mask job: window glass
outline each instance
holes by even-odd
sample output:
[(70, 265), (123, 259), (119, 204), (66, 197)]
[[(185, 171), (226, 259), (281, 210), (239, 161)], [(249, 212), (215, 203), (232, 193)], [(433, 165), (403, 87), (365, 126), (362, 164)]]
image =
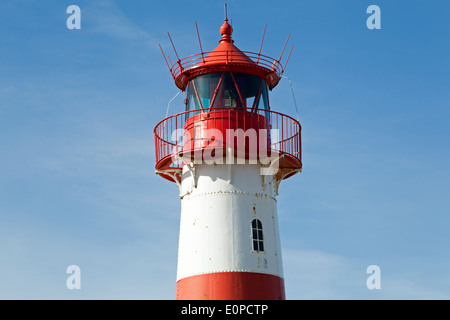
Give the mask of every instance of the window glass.
[[(259, 103), (258, 109), (269, 110), (268, 92), (267, 87), (267, 83), (264, 81), (262, 85), (260, 90)], [(269, 112), (260, 111), (260, 114), (265, 116), (268, 117), (269, 117)]]
[(216, 89), (221, 77), (222, 77), (222, 73), (211, 73), (213, 74), (208, 74), (197, 77), (190, 81), (188, 88), (186, 111), (189, 111), (199, 109), (208, 109), (210, 106), (210, 102), (214, 95)]
[(225, 107), (229, 108), (230, 107), (238, 107), (242, 108), (244, 106), (240, 99), (238, 90), (235, 85), (231, 74), (228, 72), (223, 74), (224, 75), (216, 96), (214, 102), (213, 107), (216, 108)]
[[(265, 81), (258, 77), (246, 74), (236, 73), (234, 76), (240, 92), (244, 101), (245, 107), (250, 108), (255, 108), (268, 109), (267, 97)], [(262, 100), (261, 97), (265, 97)]]
[(199, 76), (189, 82), (187, 97), (186, 111), (201, 109), (205, 110), (211, 107), (216, 108), (236, 108), (259, 109), (268, 110), (269, 108), (267, 85), (263, 79), (248, 74), (224, 72), (225, 73), (215, 73)]
[(251, 225), (252, 223), (252, 238), (253, 250), (259, 252), (263, 252), (264, 250), (264, 241), (263, 235), (262, 224), (260, 220), (256, 219), (253, 219)]

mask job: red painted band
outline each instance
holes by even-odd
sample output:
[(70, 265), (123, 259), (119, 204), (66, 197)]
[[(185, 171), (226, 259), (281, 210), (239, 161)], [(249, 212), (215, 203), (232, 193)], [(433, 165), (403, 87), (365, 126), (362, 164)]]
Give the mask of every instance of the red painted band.
[(213, 273), (189, 277), (181, 279), (177, 283), (176, 299), (179, 300), (285, 300), (285, 295), (284, 280), (280, 277), (268, 274), (245, 272), (222, 272), (220, 273)]

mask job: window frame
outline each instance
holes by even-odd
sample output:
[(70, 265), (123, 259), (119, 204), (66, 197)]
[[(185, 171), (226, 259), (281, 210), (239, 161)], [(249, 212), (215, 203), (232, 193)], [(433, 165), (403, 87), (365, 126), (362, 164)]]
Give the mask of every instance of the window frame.
[[(268, 83), (263, 78), (243, 73), (237, 73), (226, 70), (225, 71), (213, 73), (221, 76), (220, 77), (214, 91), (210, 92), (209, 101), (209, 105), (205, 105), (201, 98), (199, 89), (195, 83), (198, 77), (199, 78), (210, 75), (208, 74), (202, 75), (192, 79), (188, 83), (186, 89), (185, 111), (199, 110), (203, 110), (199, 112), (212, 111), (216, 108), (214, 105), (219, 95), (219, 90), (226, 90), (223, 88), (226, 76), (231, 77), (226, 81), (231, 81), (232, 86), (230, 90), (235, 92), (237, 96), (236, 98), (237, 104), (235, 108), (239, 109), (243, 108), (250, 112), (257, 112), (261, 110), (267, 111), (270, 110), (270, 106), (268, 90)], [(257, 90), (253, 99), (251, 105), (247, 105), (247, 98), (253, 97), (252, 95), (247, 96), (248, 93), (242, 91), (240, 86), (238, 84), (237, 76), (252, 77), (260, 79), (258, 84), (257, 82)], [(245, 93), (245, 100), (243, 94), (243, 93)]]
[[(264, 242), (264, 235), (263, 226), (261, 220), (255, 218), (250, 221), (250, 230), (251, 246), (252, 250), (251, 251), (258, 253), (265, 253)], [(255, 236), (256, 233), (256, 238)]]

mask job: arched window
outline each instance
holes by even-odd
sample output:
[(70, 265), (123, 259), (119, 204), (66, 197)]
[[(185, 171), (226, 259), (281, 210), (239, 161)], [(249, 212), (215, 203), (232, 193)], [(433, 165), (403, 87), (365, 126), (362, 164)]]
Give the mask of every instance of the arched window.
[(259, 252), (263, 252), (264, 250), (263, 235), (263, 230), (261, 221), (257, 219), (253, 219), (252, 222), (252, 232), (253, 250)]

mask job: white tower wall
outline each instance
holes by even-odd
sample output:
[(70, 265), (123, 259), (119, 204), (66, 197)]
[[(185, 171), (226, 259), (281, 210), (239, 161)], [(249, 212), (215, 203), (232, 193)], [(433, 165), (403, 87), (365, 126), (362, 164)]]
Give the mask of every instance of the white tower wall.
[[(273, 176), (261, 175), (260, 164), (220, 164), (216, 165), (199, 164), (188, 167), (184, 165), (180, 191), (181, 203), (181, 214), (178, 259), (177, 280), (196, 275), (221, 272), (251, 272), (269, 274), (283, 278), (283, 272), (275, 193), (275, 181)], [(263, 229), (264, 251), (253, 251), (252, 224), (253, 218), (261, 221)]]

